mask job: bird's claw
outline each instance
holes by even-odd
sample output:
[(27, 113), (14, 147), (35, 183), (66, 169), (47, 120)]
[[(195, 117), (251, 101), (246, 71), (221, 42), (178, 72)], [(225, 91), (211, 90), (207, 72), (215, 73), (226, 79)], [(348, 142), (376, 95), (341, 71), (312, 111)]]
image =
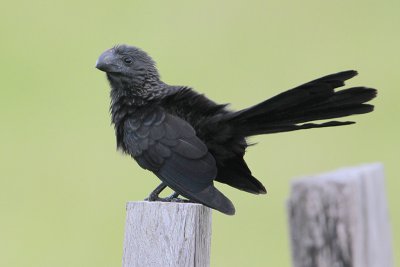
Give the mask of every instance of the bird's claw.
[(143, 200), (153, 202), (157, 201), (162, 202), (170, 202), (183, 203), (187, 203), (191, 201), (184, 199), (177, 197), (174, 195), (169, 196), (164, 198), (161, 198), (157, 196), (153, 196), (151, 195)]
[(189, 202), (188, 200), (179, 198), (177, 197), (167, 197), (166, 199), (165, 197), (165, 202), (171, 202), (184, 203)]
[(145, 198), (144, 201), (150, 201), (148, 202), (158, 201), (158, 198), (153, 198), (149, 196), (150, 197)]
[(166, 202), (185, 203), (189, 203), (192, 201), (185, 199), (183, 199), (179, 198), (179, 193), (175, 192), (169, 196), (164, 198), (161, 198), (157, 195), (160, 193), (156, 190), (151, 193), (148, 198), (145, 199), (145, 201), (153, 201)]
[(144, 201), (154, 202), (158, 201), (159, 202), (189, 202), (189, 201), (184, 199), (172, 197), (167, 197), (163, 198), (157, 197), (147, 197), (149, 198), (145, 198)]
[(161, 198), (157, 195), (150, 194), (149, 197), (145, 198), (144, 201), (148, 201), (151, 202), (156, 201), (160, 201)]

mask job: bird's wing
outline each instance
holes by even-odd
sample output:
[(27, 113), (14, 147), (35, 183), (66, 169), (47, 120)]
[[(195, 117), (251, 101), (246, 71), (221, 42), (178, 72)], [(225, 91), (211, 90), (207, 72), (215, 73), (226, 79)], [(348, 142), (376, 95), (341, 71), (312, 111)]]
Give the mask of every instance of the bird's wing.
[(128, 119), (125, 124), (124, 141), (128, 152), (136, 159), (140, 166), (153, 172), (170, 187), (180, 194), (190, 199), (229, 214), (233, 214), (234, 210), (232, 203), (212, 185), (217, 173), (217, 169), (214, 157), (209, 153), (206, 145), (196, 136), (196, 132), (189, 123), (182, 119), (165, 112), (162, 108), (158, 108), (146, 113), (136, 119)]

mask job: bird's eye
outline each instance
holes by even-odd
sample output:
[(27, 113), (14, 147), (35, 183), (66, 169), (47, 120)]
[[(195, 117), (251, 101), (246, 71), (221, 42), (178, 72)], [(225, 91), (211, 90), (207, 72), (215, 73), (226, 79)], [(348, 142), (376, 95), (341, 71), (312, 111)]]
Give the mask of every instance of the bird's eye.
[(131, 57), (124, 57), (123, 60), (126, 64), (131, 64), (133, 61)]

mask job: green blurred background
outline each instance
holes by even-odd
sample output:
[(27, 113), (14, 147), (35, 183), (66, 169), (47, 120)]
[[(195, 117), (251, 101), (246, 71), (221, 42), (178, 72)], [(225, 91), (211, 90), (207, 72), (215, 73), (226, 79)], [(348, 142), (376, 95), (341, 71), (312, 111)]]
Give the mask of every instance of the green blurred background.
[[(373, 1), (277, 1), (182, 1), (97, 1), (57, 0), (1, 2), (0, 20), (1, 40), (0, 116), (2, 128), (0, 135), (0, 266), (121, 266), (126, 201), (143, 199), (159, 183), (154, 175), (141, 169), (128, 157), (116, 152), (114, 135), (109, 116), (109, 88), (104, 74), (94, 68), (95, 62), (102, 51), (118, 43), (134, 44), (149, 52), (157, 62), (164, 81), (170, 84), (190, 85), (218, 102), (230, 102), (235, 109), (244, 108), (292, 87), (320, 76), (347, 69), (357, 69), (360, 73), (349, 85), (366, 85), (380, 89), (375, 112), (355, 118), (358, 122), (355, 126), (310, 130), (251, 138), (259, 145), (250, 148), (246, 157), (253, 172), (267, 187), (269, 194), (265, 196), (254, 196), (223, 186), (219, 187), (236, 203), (237, 215), (231, 217), (213, 212), (212, 266), (291, 266), (285, 206), (292, 177), (325, 171), (345, 166), (378, 161), (385, 163), (387, 187), (395, 253), (400, 251), (400, 217), (398, 205), (400, 201), (399, 131), (400, 63), (400, 1)], [(395, 261), (400, 261), (398, 252)]]

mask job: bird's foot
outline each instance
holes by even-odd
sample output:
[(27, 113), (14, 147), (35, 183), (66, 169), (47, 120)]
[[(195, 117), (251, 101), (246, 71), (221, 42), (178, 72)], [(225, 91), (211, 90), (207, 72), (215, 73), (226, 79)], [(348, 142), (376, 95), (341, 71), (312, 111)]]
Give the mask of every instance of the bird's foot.
[(154, 196), (150, 196), (144, 199), (144, 201), (146, 201), (153, 202), (158, 201), (162, 198), (157, 197), (159, 196), (153, 197)]
[(185, 199), (184, 199), (176, 197), (177, 198), (172, 198), (168, 197), (166, 198), (162, 201), (167, 202), (171, 202), (182, 203), (186, 203), (190, 201)]
[(145, 198), (145, 201), (160, 201), (161, 197), (160, 199), (159, 195), (166, 187), (167, 186), (163, 183), (161, 183), (156, 189), (151, 192), (148, 198)]
[(174, 193), (169, 196), (164, 198), (159, 197), (158, 195), (150, 194), (150, 196), (149, 197), (144, 200), (146, 201), (153, 201), (168, 202), (185, 203), (190, 202), (189, 200), (178, 198), (179, 194), (178, 193)]

